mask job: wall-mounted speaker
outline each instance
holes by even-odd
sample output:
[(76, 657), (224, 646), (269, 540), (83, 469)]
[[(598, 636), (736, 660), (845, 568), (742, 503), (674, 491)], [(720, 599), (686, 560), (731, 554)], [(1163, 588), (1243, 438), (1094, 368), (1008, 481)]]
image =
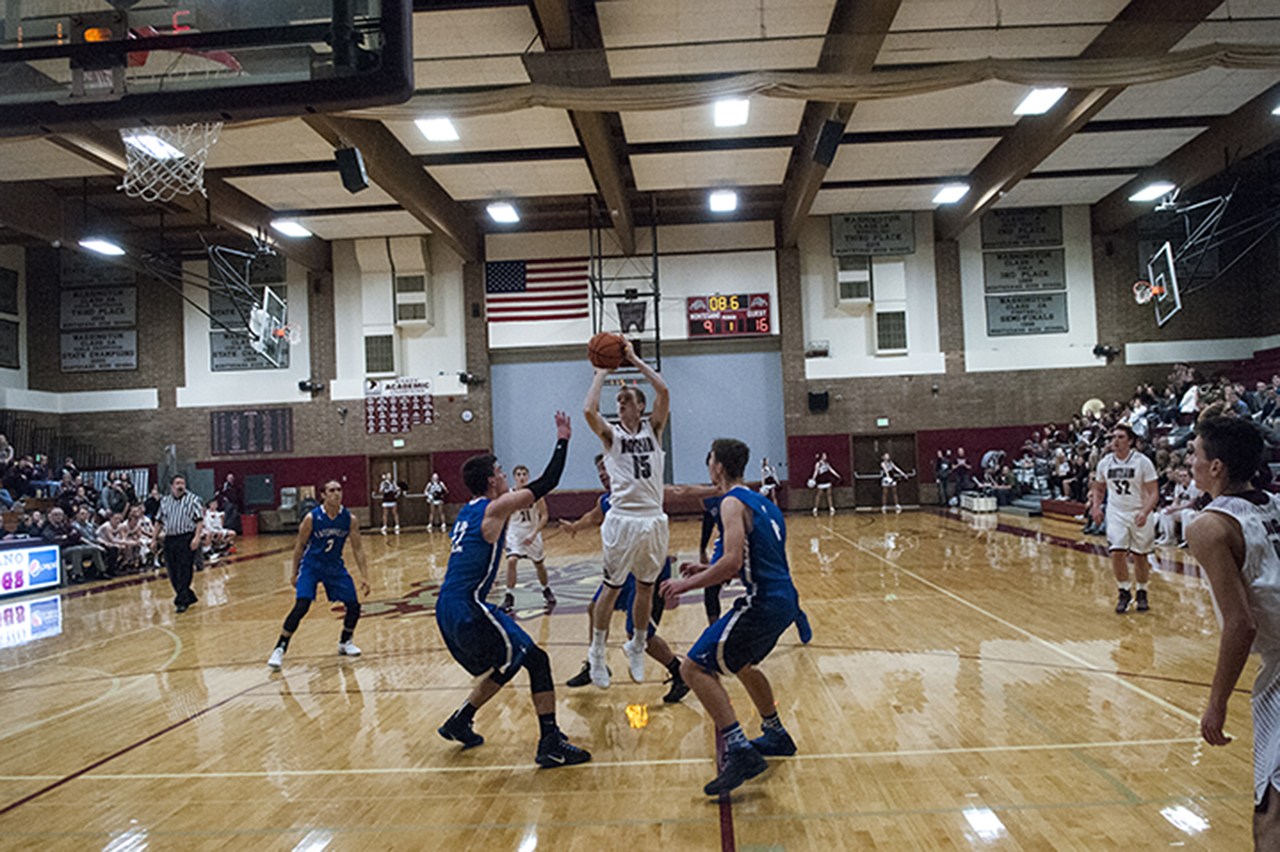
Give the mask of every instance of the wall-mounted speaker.
[(817, 141), (813, 155), (813, 160), (824, 167), (830, 167), (834, 159), (844, 131), (844, 123), (829, 119), (825, 121)]
[(810, 413), (819, 413), (826, 412), (829, 408), (829, 391), (823, 391), (819, 392), (808, 392), (808, 408)]
[(335, 156), (339, 173), (345, 188), (352, 193), (357, 193), (367, 188), (369, 183), (362, 155), (357, 147), (336, 149)]

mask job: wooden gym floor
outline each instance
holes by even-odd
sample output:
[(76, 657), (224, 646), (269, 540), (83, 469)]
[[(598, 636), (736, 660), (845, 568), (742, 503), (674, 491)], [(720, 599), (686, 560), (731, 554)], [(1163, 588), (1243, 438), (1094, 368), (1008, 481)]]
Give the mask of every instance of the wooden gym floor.
[[(807, 648), (789, 631), (764, 666), (800, 752), (718, 804), (699, 792), (713, 774), (713, 728), (692, 694), (679, 706), (664, 706), (660, 667), (651, 662), (645, 684), (626, 678), (619, 615), (611, 641), (612, 689), (557, 689), (559, 723), (596, 758), (587, 766), (539, 772), (532, 763), (537, 729), (523, 673), (476, 717), (487, 744), (463, 754), (434, 730), (463, 699), (471, 683), (443, 648), (430, 608), (448, 556), (443, 534), (365, 535), (374, 580), (356, 638), (365, 655), (355, 661), (336, 656), (340, 611), (320, 602), (303, 623), (279, 675), (264, 665), (291, 601), (287, 563), (292, 537), (265, 537), (242, 542), (238, 556), (196, 575), (200, 604), (178, 617), (164, 577), (127, 578), (65, 590), (60, 634), (0, 650), (0, 846), (47, 849), (299, 849), (593, 850), (643, 846), (687, 850), (1247, 848), (1250, 842), (1251, 739), (1246, 691), (1233, 699), (1229, 727), (1238, 740), (1226, 749), (1210, 749), (1198, 739), (1198, 721), (1215, 660), (1217, 629), (1207, 587), (1186, 551), (1162, 549), (1148, 613), (1117, 616), (1106, 558), (1067, 524), (925, 512), (788, 516), (791, 565), (816, 636)], [(585, 655), (585, 605), (597, 583), (598, 535), (548, 537), (548, 561), (560, 605), (544, 617), (529, 563), (521, 563), (521, 622), (550, 653), (558, 685), (577, 672)], [(705, 625), (699, 594), (665, 616), (661, 633), (681, 652)], [(694, 520), (672, 522), (672, 552), (691, 559), (699, 526)], [(729, 690), (752, 737), (759, 721), (736, 681)]]

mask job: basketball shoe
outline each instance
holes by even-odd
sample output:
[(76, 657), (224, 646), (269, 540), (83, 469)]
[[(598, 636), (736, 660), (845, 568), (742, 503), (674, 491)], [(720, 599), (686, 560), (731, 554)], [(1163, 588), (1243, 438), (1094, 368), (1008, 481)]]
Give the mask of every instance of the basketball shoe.
[(438, 728), (438, 734), (445, 739), (460, 743), (463, 751), (484, 744), (484, 737), (474, 731), (471, 722), (462, 722), (456, 711), (443, 725)]
[(1132, 599), (1132, 595), (1129, 589), (1125, 588), (1121, 588), (1118, 594), (1118, 598), (1115, 610), (1117, 614), (1122, 614), (1126, 613), (1130, 604)]
[(540, 740), (535, 761), (541, 768), (553, 768), (584, 763), (591, 760), (591, 753), (569, 742), (563, 733), (558, 730), (545, 736)]
[(718, 776), (704, 786), (704, 794), (714, 796), (729, 792), (739, 786), (747, 780), (760, 774), (768, 768), (767, 760), (753, 747), (749, 747), (730, 748), (725, 751), (722, 765)]
[(338, 654), (341, 656), (361, 656), (361, 649), (349, 640), (338, 644)]
[(787, 731), (782, 728), (764, 728), (760, 737), (751, 740), (751, 744), (759, 754), (766, 756), (791, 756), (796, 753), (797, 747)]
[(632, 680), (637, 683), (643, 682), (645, 667), (645, 653), (644, 644), (635, 642), (637, 636), (623, 644), (623, 649), (628, 659), (629, 673)]
[(1147, 591), (1143, 589), (1139, 589), (1136, 593), (1136, 597), (1135, 610), (1141, 612), (1145, 612), (1149, 610)]
[(281, 669), (285, 650), (283, 647), (278, 646), (273, 649), (266, 664), (271, 668), (277, 670)]
[(588, 665), (591, 682), (596, 686), (603, 689), (609, 687), (611, 673), (605, 662), (605, 649), (588, 648)]

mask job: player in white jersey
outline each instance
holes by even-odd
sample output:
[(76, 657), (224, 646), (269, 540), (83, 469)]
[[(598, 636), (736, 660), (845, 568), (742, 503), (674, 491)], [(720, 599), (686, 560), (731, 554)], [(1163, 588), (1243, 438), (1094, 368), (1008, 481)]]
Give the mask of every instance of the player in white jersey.
[(1219, 415), (1214, 406), (1205, 412), (1197, 425), (1192, 468), (1196, 484), (1214, 498), (1186, 532), (1191, 551), (1207, 573), (1222, 627), (1216, 668), (1201, 725), (1202, 737), (1212, 746), (1225, 746), (1232, 739), (1223, 733), (1229, 699), (1253, 649), (1261, 655), (1261, 664), (1252, 691), (1254, 786), (1253, 836), (1256, 850), (1280, 850), (1280, 498), (1257, 488), (1254, 478), (1263, 468), (1264, 442), (1258, 429), (1248, 420)]
[[(1124, 614), (1135, 599), (1138, 612), (1149, 609), (1147, 589), (1151, 569), (1147, 558), (1154, 548), (1154, 521), (1151, 516), (1159, 499), (1157, 476), (1152, 462), (1134, 447), (1136, 440), (1133, 430), (1126, 424), (1120, 423), (1113, 428), (1111, 436), (1112, 451), (1100, 461), (1090, 486), (1088, 507), (1095, 523), (1102, 524), (1105, 498), (1106, 531), (1113, 572), (1119, 588), (1116, 612)], [(1130, 554), (1134, 556), (1136, 593), (1131, 592), (1128, 563)]]
[[(544, 499), (540, 499), (531, 506), (515, 511), (508, 520), (506, 536), (507, 564), (506, 591), (500, 609), (509, 614), (514, 611), (515, 603), (514, 595), (517, 579), (517, 562), (523, 557), (533, 562), (544, 601), (544, 610), (549, 613), (555, 606), (557, 601), (549, 585), (544, 559), (544, 546), (541, 532), (548, 520), (548, 510)], [(529, 469), (522, 464), (513, 469), (514, 484), (513, 491), (527, 487), (529, 480)]]
[(1195, 504), (1202, 494), (1192, 480), (1189, 470), (1184, 466), (1180, 466), (1174, 470), (1175, 484), (1169, 505), (1160, 509), (1156, 516), (1158, 533), (1155, 545), (1171, 545), (1177, 543), (1179, 547), (1186, 547), (1185, 534), (1190, 524), (1198, 514)]
[[(633, 364), (653, 387), (656, 396), (649, 418), (645, 418), (645, 396), (637, 386), (625, 386), (616, 394), (619, 424), (610, 424), (599, 412), (601, 390), (610, 370), (597, 367), (583, 407), (586, 420), (603, 444), (604, 460), (611, 484), (610, 509), (601, 528), (605, 588), (594, 611), (595, 617), (588, 659), (593, 684), (605, 689), (611, 681), (605, 659), (608, 632), (615, 602), (630, 572), (635, 578), (637, 586), (632, 611), (634, 625), (650, 624), (653, 586), (666, 560), (669, 540), (668, 521), (663, 509), (663, 477), (665, 457), (661, 441), (669, 410), (669, 388), (661, 376), (637, 356), (629, 340), (625, 344), (624, 363)], [(644, 680), (645, 644), (644, 632), (640, 630), (623, 646), (629, 660), (629, 673), (635, 682)]]

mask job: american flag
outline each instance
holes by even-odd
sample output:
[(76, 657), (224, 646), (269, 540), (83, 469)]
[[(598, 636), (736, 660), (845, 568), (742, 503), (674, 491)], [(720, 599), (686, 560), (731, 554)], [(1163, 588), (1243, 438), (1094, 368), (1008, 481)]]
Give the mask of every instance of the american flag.
[(487, 318), (489, 322), (503, 322), (582, 319), (589, 317), (588, 298), (588, 258), (557, 258), (525, 261), (502, 261), (486, 263), (485, 280)]

